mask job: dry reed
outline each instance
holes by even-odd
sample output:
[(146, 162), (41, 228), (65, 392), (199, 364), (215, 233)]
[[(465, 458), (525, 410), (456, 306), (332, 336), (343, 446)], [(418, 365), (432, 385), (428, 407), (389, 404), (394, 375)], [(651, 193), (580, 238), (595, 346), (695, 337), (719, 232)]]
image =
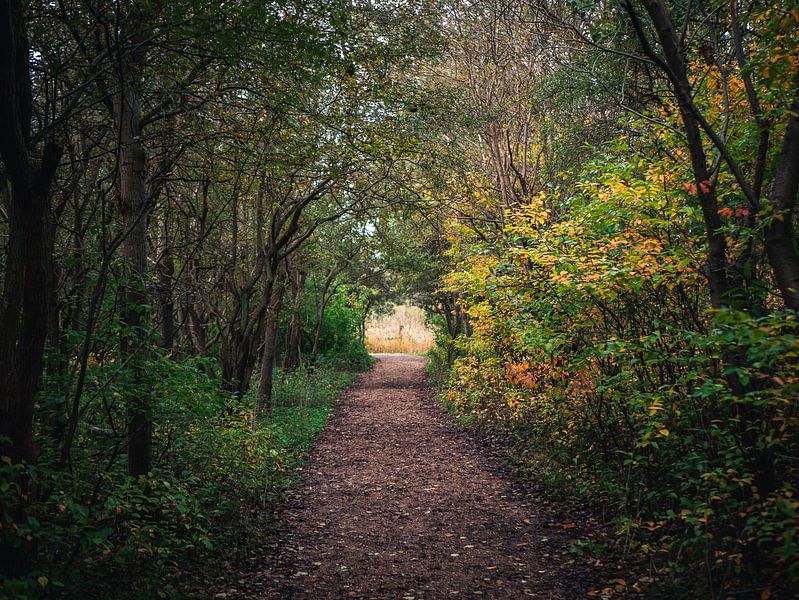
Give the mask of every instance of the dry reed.
[(393, 313), (372, 318), (366, 322), (366, 345), (368, 350), (373, 353), (388, 353), (425, 354), (434, 344), (434, 334), (428, 326), (424, 311), (418, 307), (406, 305), (399, 305), (394, 309)]

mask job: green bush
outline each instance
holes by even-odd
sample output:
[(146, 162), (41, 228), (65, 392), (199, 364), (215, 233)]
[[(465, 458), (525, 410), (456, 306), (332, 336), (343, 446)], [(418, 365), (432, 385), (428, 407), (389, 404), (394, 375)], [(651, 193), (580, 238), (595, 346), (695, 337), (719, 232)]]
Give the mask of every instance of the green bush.
[[(30, 478), (38, 498), (24, 518), (4, 512), (0, 533), (39, 546), (36, 568), (25, 578), (1, 581), (0, 597), (133, 598), (174, 597), (202, 588), (204, 578), (224, 576), (222, 561), (237, 561), (268, 532), (276, 501), (293, 480), (292, 473), (325, 423), (340, 392), (355, 375), (320, 367), (277, 377), (275, 389), (276, 409), (267, 419), (257, 421), (251, 395), (237, 400), (206, 375), (203, 363), (189, 359), (178, 362), (161, 356), (147, 364), (147, 383), (154, 402), (155, 442), (155, 469), (147, 476), (134, 481), (124, 473), (124, 436), (94, 427), (91, 409), (86, 412), (72, 456), (72, 473), (58, 467), (55, 449), (47, 447), (36, 469), (0, 464), (0, 506), (11, 506), (23, 476)], [(121, 407), (108, 405), (114, 419), (124, 422)], [(108, 388), (110, 396), (131, 392), (118, 386)], [(102, 374), (96, 371), (92, 376), (102, 382)]]
[(320, 335), (320, 343), (321, 353), (317, 360), (317, 364), (327, 368), (362, 371), (371, 366), (371, 359), (360, 336), (360, 313), (349, 306), (347, 297), (343, 295), (337, 295), (331, 301), (326, 311), (325, 318)]

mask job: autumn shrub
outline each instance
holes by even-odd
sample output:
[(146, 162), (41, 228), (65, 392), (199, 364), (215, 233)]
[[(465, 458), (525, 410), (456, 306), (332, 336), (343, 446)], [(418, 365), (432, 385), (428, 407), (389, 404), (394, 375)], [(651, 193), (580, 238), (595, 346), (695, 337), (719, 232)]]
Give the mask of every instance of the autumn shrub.
[[(447, 287), (458, 294), (470, 317), (471, 335), (457, 339), (461, 356), (455, 360), (443, 395), (451, 408), (486, 427), (501, 428), (520, 441), (539, 476), (549, 477), (612, 508), (628, 549), (676, 572), (687, 568), (693, 588), (741, 581), (785, 591), (797, 582), (799, 563), (796, 487), (799, 471), (796, 459), (799, 380), (796, 314), (774, 308), (764, 285), (751, 287), (754, 310), (709, 308), (702, 274), (703, 241), (701, 220), (680, 182), (680, 163), (608, 160), (590, 165), (574, 195), (557, 201), (569, 211), (552, 214), (552, 198), (543, 193), (509, 216), (505, 246), (490, 248), (477, 241), (455, 247), (457, 268), (449, 276)], [(735, 194), (726, 194), (731, 244), (744, 244), (752, 233), (739, 227)]]

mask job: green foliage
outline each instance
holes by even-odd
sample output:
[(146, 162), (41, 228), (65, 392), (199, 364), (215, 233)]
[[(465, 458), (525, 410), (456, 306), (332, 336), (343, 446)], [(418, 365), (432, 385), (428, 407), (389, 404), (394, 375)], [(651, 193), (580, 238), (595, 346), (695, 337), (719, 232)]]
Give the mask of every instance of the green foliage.
[[(220, 563), (241, 556), (268, 533), (276, 501), (293, 480), (293, 471), (304, 458), (308, 448), (325, 423), (340, 392), (355, 375), (322, 367), (279, 376), (275, 387), (276, 411), (259, 422), (256, 418), (252, 395), (236, 401), (204, 373), (202, 361), (186, 360), (178, 362), (162, 357), (147, 364), (148, 383), (155, 398), (157, 468), (137, 481), (125, 476), (120, 439), (85, 426), (80, 435), (87, 438), (73, 457), (71, 475), (49, 460), (29, 469), (4, 463), (0, 469), (0, 505), (6, 507), (20, 492), (23, 475), (33, 483), (39, 497), (24, 517), (3, 513), (2, 534), (39, 545), (38, 567), (24, 578), (2, 581), (2, 595), (15, 598), (47, 596), (143, 598), (180, 596), (202, 588), (204, 577), (221, 576)], [(96, 452), (106, 457), (99, 465), (93, 458)]]
[(316, 362), (325, 367), (336, 369), (363, 371), (371, 365), (371, 359), (364, 345), (361, 335), (362, 313), (350, 306), (349, 298), (344, 293), (333, 297), (325, 313), (325, 318), (320, 337), (320, 345), (323, 350)]
[(427, 352), (427, 363), (426, 367), (428, 378), (431, 384), (436, 387), (440, 387), (448, 380), (450, 370), (457, 354), (455, 342), (451, 335), (444, 324), (444, 319), (439, 315), (434, 315), (430, 320), (435, 333), (434, 344), (432, 348)]
[(278, 369), (273, 391), (276, 409), (303, 407), (315, 408), (332, 406), (342, 390), (353, 381), (354, 375), (352, 371), (344, 371), (318, 365), (312, 369), (305, 364), (292, 373), (285, 373)]
[(539, 198), (509, 216), (505, 245), (461, 244), (448, 284), (468, 310), (473, 334), (456, 340), (461, 355), (453, 362), (443, 399), (456, 413), (481, 426), (504, 429), (513, 440), (516, 466), (540, 477), (565, 496), (578, 494), (612, 507), (629, 550), (657, 564), (689, 569), (696, 585), (696, 564), (703, 564), (704, 580), (718, 584), (742, 579), (763, 586), (796, 584), (799, 573), (795, 449), (799, 443), (799, 425), (794, 400), (799, 394), (799, 348), (796, 315), (789, 311), (709, 310), (696, 262), (702, 255), (701, 222), (697, 211), (679, 202), (680, 167), (661, 160), (656, 166), (642, 160), (622, 161), (612, 157), (588, 166), (565, 214), (553, 217)]

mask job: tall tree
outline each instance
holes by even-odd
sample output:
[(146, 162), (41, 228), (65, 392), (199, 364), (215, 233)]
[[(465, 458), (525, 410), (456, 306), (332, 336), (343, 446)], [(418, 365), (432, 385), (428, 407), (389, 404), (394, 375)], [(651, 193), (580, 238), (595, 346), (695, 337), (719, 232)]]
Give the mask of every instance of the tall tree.
[[(36, 147), (32, 139), (32, 86), (29, 57), (31, 50), (26, 26), (23, 3), (15, 0), (3, 0), (0, 4), (0, 155), (5, 169), (0, 178), (11, 185), (6, 201), (9, 231), (2, 302), (0, 306), (0, 422), (0, 454), (9, 457), (12, 464), (31, 463), (37, 458), (33, 436), (34, 403), (40, 381), (47, 330), (49, 289), (51, 283), (50, 262), (51, 235), (49, 195), (62, 150), (50, 135), (39, 160), (35, 158)], [(13, 575), (25, 570), (32, 552), (24, 540), (19, 540), (21, 548), (4, 538), (0, 553), (0, 568), (4, 574)], [(19, 518), (31, 496), (24, 477), (18, 505), (5, 508)]]
[(130, 475), (137, 476), (147, 473), (152, 465), (152, 425), (148, 393), (143, 384), (143, 370), (146, 359), (148, 286), (148, 226), (147, 159), (142, 138), (142, 114), (141, 87), (145, 62), (147, 41), (140, 19), (147, 16), (132, 12), (118, 15), (121, 25), (115, 59), (117, 66), (116, 90), (112, 98), (113, 117), (118, 140), (118, 190), (122, 225), (125, 230), (122, 253), (129, 270), (129, 279), (125, 292), (125, 307), (122, 313), (122, 323), (126, 330), (121, 343), (122, 356), (131, 362), (131, 392), (128, 398), (128, 470)]

